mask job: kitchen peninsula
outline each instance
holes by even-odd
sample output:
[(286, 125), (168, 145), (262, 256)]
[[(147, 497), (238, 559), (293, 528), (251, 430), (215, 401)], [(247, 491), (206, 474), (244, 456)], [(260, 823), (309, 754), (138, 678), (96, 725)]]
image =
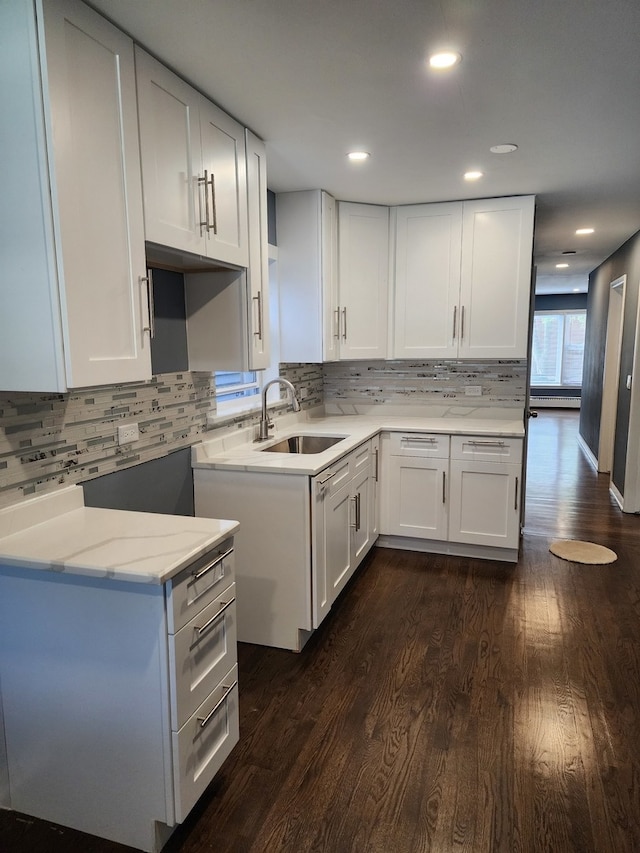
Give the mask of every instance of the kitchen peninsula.
[(238, 522), (84, 507), (82, 487), (73, 486), (0, 510), (0, 677), (6, 756), (0, 751), (0, 805), (148, 851), (159, 851), (177, 824), (182, 822), (238, 740), (238, 703), (233, 542)]

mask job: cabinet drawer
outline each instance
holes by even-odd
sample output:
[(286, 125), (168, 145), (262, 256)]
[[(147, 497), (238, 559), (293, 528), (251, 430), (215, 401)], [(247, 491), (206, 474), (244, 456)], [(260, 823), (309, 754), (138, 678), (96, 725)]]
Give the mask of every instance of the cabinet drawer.
[(352, 468), (352, 472), (354, 476), (369, 465), (371, 460), (371, 442), (368, 441), (357, 448), (351, 453), (349, 457)]
[(449, 436), (441, 434), (413, 433), (390, 433), (389, 452), (391, 456), (401, 456), (449, 458)]
[(230, 538), (206, 553), (178, 575), (167, 583), (169, 598), (167, 610), (168, 616), (168, 632), (173, 635), (222, 592), (234, 579), (233, 539)]
[(177, 731), (217, 684), (224, 675), (237, 662), (236, 627), (235, 582), (173, 636), (169, 635), (169, 652), (172, 677), (171, 704), (172, 729)]
[(239, 740), (239, 728), (237, 666), (234, 666), (182, 727), (179, 732), (172, 733), (174, 765), (174, 781), (176, 822), (183, 821)]
[(516, 438), (482, 437), (476, 436), (451, 436), (451, 459), (486, 461), (498, 461), (518, 464), (522, 459), (522, 439)]

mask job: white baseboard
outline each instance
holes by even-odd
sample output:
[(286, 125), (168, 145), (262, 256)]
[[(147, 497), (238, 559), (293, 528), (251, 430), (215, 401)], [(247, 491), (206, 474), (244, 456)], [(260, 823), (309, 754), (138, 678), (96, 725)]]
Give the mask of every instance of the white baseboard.
[(580, 448), (584, 454), (587, 460), (595, 472), (598, 473), (598, 461), (597, 459), (580, 434), (578, 434), (577, 438), (578, 444)]

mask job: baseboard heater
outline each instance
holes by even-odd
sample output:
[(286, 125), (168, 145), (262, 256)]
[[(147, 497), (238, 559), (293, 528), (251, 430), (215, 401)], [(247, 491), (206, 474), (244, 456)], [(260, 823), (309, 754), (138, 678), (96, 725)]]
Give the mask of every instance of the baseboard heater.
[(580, 408), (581, 397), (572, 396), (530, 396), (530, 407), (535, 408)]

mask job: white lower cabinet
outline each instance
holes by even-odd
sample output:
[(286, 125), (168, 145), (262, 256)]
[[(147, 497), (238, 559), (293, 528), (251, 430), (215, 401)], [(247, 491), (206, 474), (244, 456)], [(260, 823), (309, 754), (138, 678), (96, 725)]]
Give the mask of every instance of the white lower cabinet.
[[(153, 853), (160, 850), (177, 824), (184, 820), (238, 740), (238, 702), (233, 539), (226, 539), (163, 586), (5, 567), (0, 571), (0, 665), (11, 809)], [(24, 630), (25, 625), (37, 626), (37, 630)]]
[(490, 546), (517, 550), (520, 532), (520, 521), (522, 440), (455, 436), (451, 442), (449, 530), (449, 539), (455, 542)]
[(512, 561), (517, 560), (520, 526), (522, 439), (411, 433), (385, 433), (382, 440), (383, 480), (384, 484), (380, 524), (381, 544), (439, 552), (490, 557)]
[(240, 521), (243, 531), (236, 544), (237, 632), (239, 641), (299, 651), (330, 610), (333, 603), (373, 544), (375, 538), (372, 506), (373, 458), (371, 442), (367, 441), (314, 476), (293, 473), (194, 468), (195, 515), (211, 517), (230, 516)]
[(314, 627), (318, 626), (329, 611), (334, 601), (344, 588), (373, 543), (373, 531), (371, 494), (373, 480), (371, 466), (371, 443), (367, 442), (348, 456), (312, 479), (312, 525), (314, 541), (312, 564), (314, 589), (313, 604)]

